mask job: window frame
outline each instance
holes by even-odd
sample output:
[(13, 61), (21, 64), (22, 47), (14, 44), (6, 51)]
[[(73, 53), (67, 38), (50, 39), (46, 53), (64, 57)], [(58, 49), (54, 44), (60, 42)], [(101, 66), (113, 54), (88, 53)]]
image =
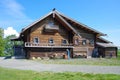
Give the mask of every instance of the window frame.
[(86, 46), (85, 45), (87, 44), (87, 40), (83, 39), (85, 40), (82, 40), (82, 45)]
[[(53, 38), (49, 38), (48, 43), (50, 44), (54, 44), (54, 39)], [(52, 40), (52, 42), (49, 41)]]
[[(39, 44), (40, 42), (39, 38), (38, 37), (34, 37), (33, 40), (34, 45), (35, 44)], [(35, 40), (36, 39), (38, 40)]]
[[(61, 40), (62, 45), (64, 45), (68, 44), (68, 41), (66, 39), (62, 39), (62, 42)], [(65, 40), (66, 43), (64, 43)]]
[(93, 39), (90, 39), (89, 42), (90, 45), (94, 45), (94, 43), (95, 43)]

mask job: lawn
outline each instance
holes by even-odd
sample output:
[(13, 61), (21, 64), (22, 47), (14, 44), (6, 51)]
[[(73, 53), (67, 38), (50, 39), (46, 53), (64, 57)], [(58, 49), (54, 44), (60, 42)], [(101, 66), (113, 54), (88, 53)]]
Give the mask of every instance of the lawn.
[(66, 59), (57, 59), (43, 60), (33, 60), (44, 64), (65, 64), (78, 65), (93, 65), (106, 66), (120, 66), (120, 50), (118, 50), (118, 57), (116, 58), (94, 58), (88, 59), (84, 58), (86, 59), (81, 58), (77, 59), (68, 59), (70, 60)]
[(68, 59), (70, 60), (66, 59), (57, 59), (53, 60), (55, 59), (45, 60), (33, 60), (44, 64), (64, 64), (77, 65), (93, 65), (106, 66), (120, 66), (120, 59), (113, 59), (99, 58), (93, 58), (91, 59)]
[(71, 72), (56, 73), (52, 72), (37, 72), (33, 71), (23, 70), (10, 69), (2, 68), (0, 66), (0, 80), (118, 80), (120, 79), (120, 75), (110, 74), (94, 74), (90, 73), (92, 74), (85, 73)]

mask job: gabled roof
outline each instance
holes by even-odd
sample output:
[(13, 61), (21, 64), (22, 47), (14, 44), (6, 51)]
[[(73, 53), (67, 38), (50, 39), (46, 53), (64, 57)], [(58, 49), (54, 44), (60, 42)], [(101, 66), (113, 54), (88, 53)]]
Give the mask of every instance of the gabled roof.
[(87, 26), (83, 24), (68, 17), (55, 10), (54, 10), (52, 11), (46, 15), (36, 21), (29, 25), (25, 28), (22, 30), (20, 34), (25, 32), (26, 30), (30, 28), (34, 25), (43, 20), (51, 15), (57, 16), (57, 18), (58, 18), (68, 27), (76, 34), (79, 36), (80, 36), (76, 30), (74, 28), (68, 21), (69, 20), (72, 22), (77, 24), (86, 29), (95, 33), (99, 36), (101, 36), (106, 35), (98, 31)]

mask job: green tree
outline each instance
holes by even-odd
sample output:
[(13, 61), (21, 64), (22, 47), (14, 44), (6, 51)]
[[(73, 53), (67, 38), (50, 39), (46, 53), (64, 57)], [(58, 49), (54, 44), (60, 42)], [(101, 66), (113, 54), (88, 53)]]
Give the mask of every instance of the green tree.
[(4, 56), (4, 48), (5, 44), (4, 39), (4, 31), (1, 27), (0, 29), (0, 56)]
[(13, 47), (16, 45), (23, 45), (23, 42), (21, 41), (12, 41), (10, 40), (17, 37), (14, 35), (10, 35), (8, 36), (4, 39), (5, 41), (5, 48), (4, 52), (7, 56), (8, 55), (12, 56), (13, 54)]
[(13, 55), (13, 50), (14, 42), (10, 40), (12, 39), (10, 38), (15, 38), (17, 36), (13, 35), (10, 35), (8, 36), (4, 39), (5, 43), (5, 50), (4, 51), (5, 55)]

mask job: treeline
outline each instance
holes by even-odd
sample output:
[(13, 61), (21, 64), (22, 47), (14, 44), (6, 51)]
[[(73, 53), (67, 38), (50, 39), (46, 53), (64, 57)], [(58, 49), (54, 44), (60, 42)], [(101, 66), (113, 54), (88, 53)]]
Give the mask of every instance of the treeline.
[(0, 29), (0, 56), (12, 56), (13, 54), (13, 49), (14, 45), (22, 45), (22, 42), (19, 42), (11, 41), (11, 38), (15, 38), (16, 36), (15, 35), (11, 35), (4, 38), (4, 31), (1, 27)]

